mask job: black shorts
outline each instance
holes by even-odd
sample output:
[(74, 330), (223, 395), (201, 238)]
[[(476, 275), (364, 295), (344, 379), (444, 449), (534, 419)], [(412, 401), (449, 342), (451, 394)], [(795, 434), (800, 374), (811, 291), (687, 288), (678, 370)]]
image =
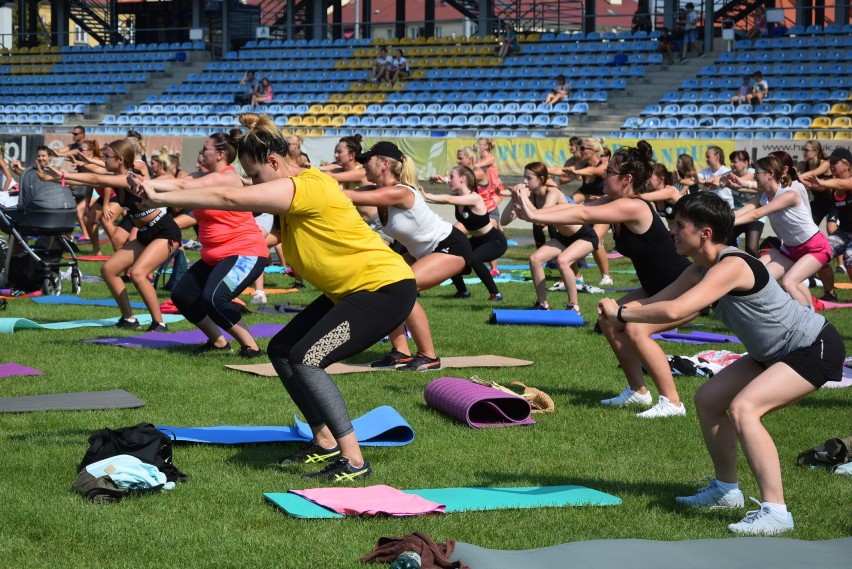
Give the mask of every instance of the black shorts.
[(122, 218), (116, 226), (124, 230), (129, 234), (135, 226), (134, 225), (130, 216), (126, 212)]
[(146, 246), (157, 239), (166, 239), (173, 242), (181, 243), (181, 231), (174, 220), (170, 215), (166, 214), (150, 223), (138, 228), (137, 237), (137, 241), (142, 245)]
[[(794, 350), (780, 360), (817, 388), (829, 381), (841, 381), (844, 361), (846, 354), (843, 340), (836, 328), (830, 323), (826, 322), (824, 327), (811, 345)], [(769, 366), (759, 362), (764, 369)]]
[(585, 240), (591, 243), (593, 247), (593, 250), (597, 249), (599, 244), (599, 239), (596, 233), (592, 227), (583, 224), (579, 230), (570, 236), (565, 236), (557, 232), (554, 238), (566, 248), (572, 244), (579, 240)]
[(470, 261), (473, 254), (472, 248), (469, 240), (457, 227), (453, 226), (451, 233), (443, 240), (439, 243), (433, 251), (433, 253), (442, 253), (462, 257), (465, 261), (465, 266), (461, 273), (466, 275), (471, 272)]

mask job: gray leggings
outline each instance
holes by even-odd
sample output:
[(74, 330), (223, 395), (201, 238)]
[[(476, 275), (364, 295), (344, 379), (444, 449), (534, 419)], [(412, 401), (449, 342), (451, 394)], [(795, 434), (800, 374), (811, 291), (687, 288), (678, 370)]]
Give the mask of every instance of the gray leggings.
[(353, 432), (347, 407), (341, 393), (324, 368), (331, 364), (361, 352), (375, 343), (401, 324), (410, 313), (416, 300), (416, 285), (413, 278), (388, 285), (376, 291), (353, 293), (335, 304), (325, 295), (318, 297), (271, 340), (268, 349), (269, 357), (289, 395), (312, 428), (327, 426), (336, 440)]

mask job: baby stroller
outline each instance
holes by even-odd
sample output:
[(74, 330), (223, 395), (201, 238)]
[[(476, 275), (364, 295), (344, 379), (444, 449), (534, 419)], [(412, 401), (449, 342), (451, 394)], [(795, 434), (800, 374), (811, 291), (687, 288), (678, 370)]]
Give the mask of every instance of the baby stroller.
[[(72, 233), (76, 220), (76, 209), (5, 210), (0, 207), (0, 232), (9, 235), (8, 245), (0, 236), (0, 288), (10, 287), (25, 292), (32, 292), (40, 289), (44, 295), (61, 295), (62, 285), (60, 273), (61, 268), (70, 268), (71, 291), (77, 295), (81, 289), (81, 277), (75, 252), (75, 248), (64, 235)], [(23, 254), (12, 254), (16, 249), (21, 250)], [(70, 255), (70, 259), (62, 259), (66, 253)], [(31, 237), (35, 237), (34, 241), (30, 242)]]

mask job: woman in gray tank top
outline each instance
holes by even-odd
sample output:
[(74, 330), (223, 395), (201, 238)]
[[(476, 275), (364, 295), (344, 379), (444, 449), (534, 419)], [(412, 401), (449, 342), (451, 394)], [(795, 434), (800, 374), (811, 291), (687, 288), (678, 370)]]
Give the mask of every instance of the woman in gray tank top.
[(793, 528), (793, 520), (784, 500), (778, 451), (761, 420), (767, 414), (795, 403), (827, 382), (841, 380), (845, 352), (844, 343), (836, 329), (821, 316), (792, 299), (771, 276), (763, 264), (745, 253), (725, 244), (735, 218), (729, 206), (716, 195), (707, 192), (685, 196), (675, 204), (675, 224), (671, 230), (679, 253), (690, 256), (695, 262), (674, 283), (656, 295), (639, 301), (639, 305), (619, 306), (613, 299), (602, 299), (598, 306), (603, 318), (625, 322), (667, 322), (691, 313), (712, 302), (719, 318), (737, 334), (748, 353), (712, 377), (696, 393), (695, 404), (705, 441), (715, 469), (715, 478), (693, 496), (677, 497), (677, 502), (691, 506), (718, 509), (739, 509), (744, 507), (744, 499), (737, 482), (737, 439), (744, 450), (760, 491), (760, 509), (750, 512), (739, 522), (727, 526), (735, 533), (749, 535), (770, 535), (782, 533)]

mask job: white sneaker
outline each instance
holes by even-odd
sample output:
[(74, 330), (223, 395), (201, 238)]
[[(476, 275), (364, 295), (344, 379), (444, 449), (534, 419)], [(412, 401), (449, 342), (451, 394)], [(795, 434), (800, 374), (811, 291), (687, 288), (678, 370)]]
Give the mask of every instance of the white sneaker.
[(661, 395), (656, 405), (645, 411), (637, 414), (637, 417), (644, 418), (655, 418), (679, 416), (686, 416), (686, 411), (685, 406), (682, 402), (679, 407), (671, 403), (666, 397)]
[(689, 496), (682, 496), (676, 497), (676, 502), (690, 506), (702, 508), (715, 509), (736, 509), (744, 507), (744, 498), (742, 492), (738, 489), (726, 492), (721, 489), (715, 479), (709, 479), (709, 485), (698, 489), (695, 495)]
[(650, 405), (653, 401), (652, 395), (648, 392), (644, 394), (640, 394), (628, 386), (617, 396), (609, 399), (601, 400), (602, 404), (610, 406), (618, 406), (618, 407), (630, 404), (635, 404)]
[(267, 304), (267, 296), (263, 290), (256, 290), (253, 295), (250, 301), (251, 304)]
[(564, 282), (560, 280), (547, 289), (550, 291), (564, 291), (566, 290)]
[(787, 512), (786, 516), (780, 515), (772, 511), (769, 507), (762, 504), (754, 498), (750, 499), (759, 504), (761, 509), (752, 511), (748, 511), (746, 516), (740, 522), (728, 525), (728, 529), (735, 533), (743, 535), (756, 535), (763, 536), (781, 534), (794, 528), (794, 521), (791, 513)]
[(614, 283), (612, 278), (608, 275), (603, 275), (599, 283), (600, 286), (606, 286), (613, 285)]

